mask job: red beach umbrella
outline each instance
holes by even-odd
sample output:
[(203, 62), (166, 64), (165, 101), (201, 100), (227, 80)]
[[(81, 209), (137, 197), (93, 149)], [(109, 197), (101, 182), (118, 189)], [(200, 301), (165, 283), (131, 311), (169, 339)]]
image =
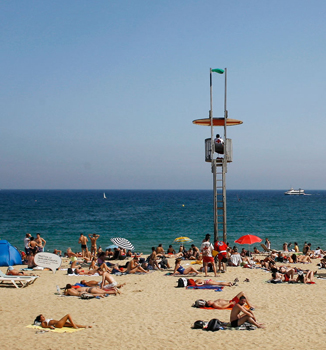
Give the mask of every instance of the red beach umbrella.
[(247, 234), (234, 241), (235, 243), (242, 244), (247, 244), (252, 245), (250, 244), (258, 243), (262, 241), (262, 239), (257, 236), (249, 234)]
[[(234, 241), (235, 243), (242, 244), (246, 244), (250, 245), (254, 243), (258, 243), (262, 241), (262, 239), (257, 236), (249, 234), (247, 234)], [(250, 255), (250, 247), (249, 249), (249, 257)]]

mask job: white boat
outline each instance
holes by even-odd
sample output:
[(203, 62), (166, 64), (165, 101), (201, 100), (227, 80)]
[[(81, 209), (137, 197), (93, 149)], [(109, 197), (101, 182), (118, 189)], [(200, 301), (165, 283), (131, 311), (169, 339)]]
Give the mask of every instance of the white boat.
[(103, 198), (106, 199), (107, 199), (106, 194), (105, 196), (105, 191), (103, 194)]
[(294, 190), (292, 187), (291, 189), (285, 192), (284, 194), (287, 195), (305, 195), (305, 194), (304, 190), (299, 188), (298, 190)]

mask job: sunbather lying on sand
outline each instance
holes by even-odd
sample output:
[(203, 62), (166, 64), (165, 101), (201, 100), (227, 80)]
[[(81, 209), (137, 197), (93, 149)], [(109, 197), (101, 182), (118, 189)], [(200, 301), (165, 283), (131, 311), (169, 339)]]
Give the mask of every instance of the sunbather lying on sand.
[(11, 266), (9, 266), (6, 272), (6, 275), (21, 276), (37, 276), (31, 273), (26, 273), (23, 271), (19, 271), (15, 269)]
[(98, 287), (87, 287), (73, 286), (69, 284), (67, 284), (65, 288), (64, 294), (66, 295), (73, 296), (80, 296), (84, 293), (88, 293), (92, 294), (96, 296), (104, 297), (107, 294), (120, 294), (117, 290), (113, 289), (104, 290)]
[(308, 256), (310, 255), (298, 255), (297, 258), (297, 262), (302, 263), (310, 263), (312, 262), (310, 257)]
[(197, 275), (199, 273), (195, 268), (191, 266), (184, 268), (181, 264), (181, 258), (177, 258), (175, 262), (175, 268), (173, 274), (174, 275), (178, 274), (185, 275), (192, 273), (196, 274)]
[(210, 285), (223, 286), (227, 286), (231, 287), (231, 286), (235, 285), (235, 283), (229, 282), (216, 281), (209, 279), (203, 280), (205, 279), (197, 279), (195, 280), (191, 279), (187, 279), (188, 283), (188, 286), (197, 286)]
[[(239, 301), (242, 296), (246, 296), (244, 292), (239, 292), (232, 300), (218, 299), (214, 301), (212, 300), (206, 300), (208, 301), (202, 300), (197, 300), (195, 304), (194, 305), (198, 307), (209, 307), (217, 309), (224, 309), (233, 308)], [(245, 304), (247, 304), (249, 308), (253, 308), (249, 302), (246, 297), (246, 301)]]
[(53, 319), (45, 319), (45, 317), (41, 314), (36, 317), (34, 321), (34, 325), (40, 326), (43, 328), (48, 328), (53, 329), (58, 328), (69, 327), (77, 329), (80, 328), (90, 328), (93, 326), (86, 326), (75, 324), (72, 319), (69, 313), (66, 315), (58, 321)]
[(298, 276), (296, 280), (296, 282), (300, 282), (305, 284), (308, 283), (315, 283), (314, 280), (314, 272), (310, 270), (308, 270), (305, 274), (304, 271), (299, 270), (301, 271), (298, 271)]

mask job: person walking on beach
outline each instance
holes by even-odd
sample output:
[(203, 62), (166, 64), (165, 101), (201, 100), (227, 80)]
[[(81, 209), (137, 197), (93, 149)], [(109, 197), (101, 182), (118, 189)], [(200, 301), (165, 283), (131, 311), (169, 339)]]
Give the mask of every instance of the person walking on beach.
[(242, 295), (239, 299), (238, 303), (236, 303), (233, 307), (231, 311), (230, 316), (231, 327), (238, 327), (245, 323), (246, 322), (253, 324), (259, 328), (265, 328), (263, 324), (257, 323), (256, 319), (252, 311), (246, 309), (244, 306), (247, 302), (246, 297)]
[(88, 240), (86, 236), (82, 235), (84, 234), (82, 232), (80, 235), (79, 242), (77, 242), (81, 244), (82, 256), (83, 257), (85, 257), (88, 251), (87, 244)]
[(35, 241), (37, 244), (39, 253), (40, 252), (44, 252), (44, 248), (46, 244), (46, 241), (41, 237), (39, 233), (37, 233)]
[(91, 255), (95, 257), (97, 252), (97, 239), (101, 236), (99, 235), (94, 233), (93, 235), (89, 234), (89, 236), (91, 243)]
[(213, 245), (210, 242), (210, 236), (211, 235), (207, 234), (202, 244), (201, 245), (201, 251), (203, 259), (203, 264), (205, 275), (206, 278), (207, 276), (207, 269), (208, 263), (212, 263), (214, 274), (215, 277), (217, 277), (216, 268), (215, 261), (214, 263), (214, 258), (212, 254), (212, 252), (214, 249)]

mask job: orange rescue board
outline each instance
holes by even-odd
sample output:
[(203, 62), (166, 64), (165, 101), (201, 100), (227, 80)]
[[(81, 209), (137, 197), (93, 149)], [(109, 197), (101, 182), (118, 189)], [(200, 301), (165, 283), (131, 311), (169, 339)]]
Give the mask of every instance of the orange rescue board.
[[(198, 119), (193, 121), (193, 124), (206, 126), (210, 126), (211, 125), (211, 121), (210, 118), (206, 118), (204, 119)], [(242, 121), (235, 119), (233, 119), (227, 118), (227, 122), (226, 125), (228, 126), (239, 125), (243, 123)], [(224, 118), (213, 118), (213, 126), (224, 126)]]

